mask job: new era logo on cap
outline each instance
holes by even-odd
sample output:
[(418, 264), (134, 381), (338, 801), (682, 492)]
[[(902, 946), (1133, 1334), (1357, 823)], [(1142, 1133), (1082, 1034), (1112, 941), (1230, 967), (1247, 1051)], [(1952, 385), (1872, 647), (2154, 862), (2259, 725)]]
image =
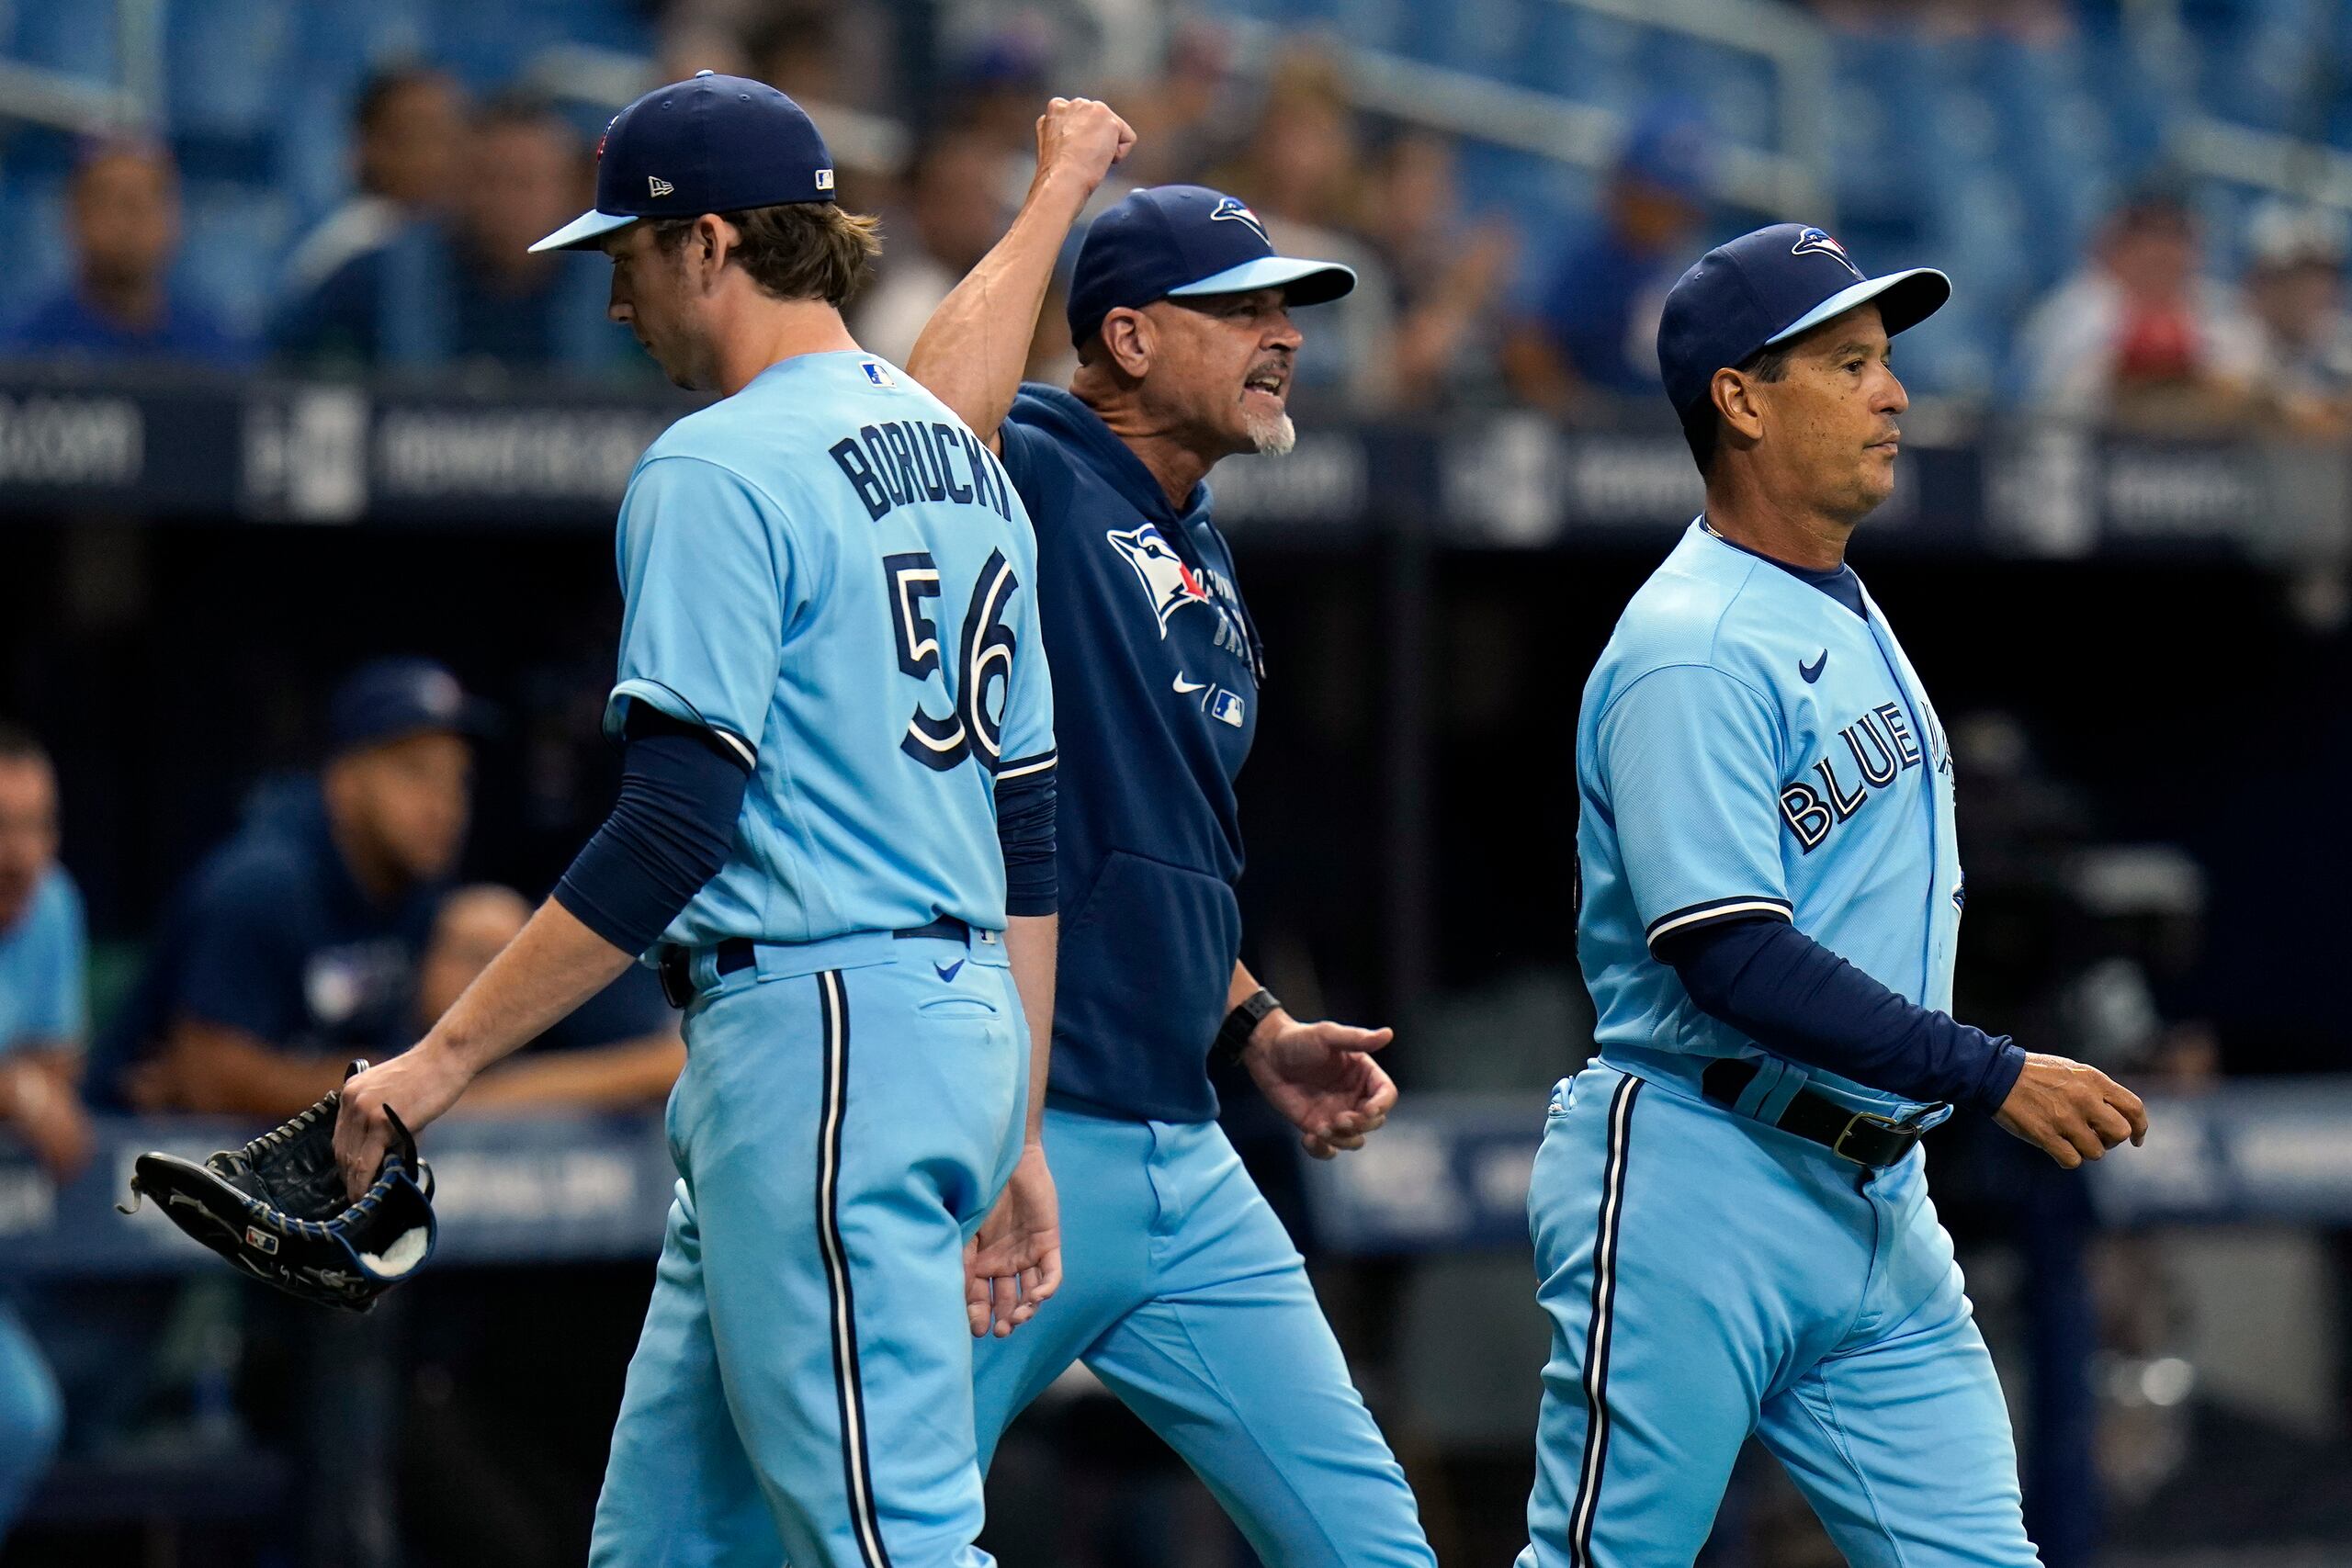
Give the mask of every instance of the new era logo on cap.
[(673, 194), (675, 187), (672, 183), (657, 176), (649, 175), (648, 180), (650, 196), (656, 197), (666, 197)]

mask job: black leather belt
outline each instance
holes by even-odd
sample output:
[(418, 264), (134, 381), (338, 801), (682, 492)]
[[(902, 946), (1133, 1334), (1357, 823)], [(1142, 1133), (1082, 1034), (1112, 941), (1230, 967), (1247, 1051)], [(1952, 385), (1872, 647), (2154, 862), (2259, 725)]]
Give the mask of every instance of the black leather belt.
[[(690, 975), (694, 948), (665, 943), (656, 964), (663, 994), (673, 1007), (683, 1009), (689, 1005), (696, 993)], [(714, 973), (721, 977), (754, 965), (760, 944), (750, 939), (735, 938), (720, 942), (714, 948)], [(925, 925), (896, 931), (889, 934), (899, 940), (933, 938), (962, 942), (969, 941), (971, 928), (958, 918), (943, 916)]]
[[(1873, 1169), (1884, 1168), (1902, 1159), (1919, 1143), (1927, 1129), (1871, 1112), (1857, 1111), (1810, 1090), (1799, 1090), (1770, 1125), (1826, 1146), (1839, 1156)], [(1732, 1109), (1761, 1069), (1755, 1060), (1743, 1058), (1720, 1058), (1708, 1065), (1702, 1076), (1702, 1090), (1709, 1100)]]

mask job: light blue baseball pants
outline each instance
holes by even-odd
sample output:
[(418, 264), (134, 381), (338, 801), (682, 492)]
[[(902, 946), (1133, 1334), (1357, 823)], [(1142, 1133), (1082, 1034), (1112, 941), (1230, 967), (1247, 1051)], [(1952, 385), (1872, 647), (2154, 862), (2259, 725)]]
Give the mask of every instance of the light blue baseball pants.
[(1022, 1143), (1028, 1041), (1001, 940), (899, 939), (876, 932), (790, 949), (761, 948), (758, 965), (718, 978), (707, 950), (694, 960), (699, 994), (684, 1017), (687, 1063), (668, 1106), (668, 1134), (681, 1177), (643, 1334), (629, 1368), (591, 1548), (593, 1568), (774, 1568), (786, 1559), (802, 1568), (978, 1568), (991, 1561), (971, 1545), (982, 1521), (961, 1251), (1009, 1175)]
[(2024, 1532), (2009, 1419), (1951, 1248), (1927, 1193), (1922, 1152), (1875, 1173), (1819, 1145), (1713, 1105), (1679, 1082), (1637, 1078), (1595, 1062), (1555, 1091), (1529, 1197), (1541, 1302), (1553, 1324), (1523, 1568), (1688, 1568), (1706, 1540), (1738, 1450), (1751, 1431), (1782, 1461), (1852, 1568), (2029, 1568), (2040, 1560)]
[(1198, 1473), (1265, 1563), (1276, 1568), (1434, 1568), (1411, 1491), (1356, 1389), (1295, 1247), (1217, 1125), (1108, 1119), (1048, 1105), (1044, 1139), (1060, 1199), (1066, 1282), (1033, 1320), (1008, 1338), (986, 1340), (976, 1352), (978, 1434), (984, 1465), (1011, 1421), (1072, 1362), (1081, 1360)]

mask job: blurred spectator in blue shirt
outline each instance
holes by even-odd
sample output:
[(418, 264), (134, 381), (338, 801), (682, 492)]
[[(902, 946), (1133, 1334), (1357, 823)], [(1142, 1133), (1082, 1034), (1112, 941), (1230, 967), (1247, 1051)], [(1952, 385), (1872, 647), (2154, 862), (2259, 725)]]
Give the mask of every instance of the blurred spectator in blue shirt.
[(345, 680), (330, 705), (330, 758), (317, 775), (264, 790), (238, 831), (202, 863), (170, 901), (140, 982), (98, 1047), (90, 1079), (92, 1097), (104, 1102), (280, 1119), (311, 1103), (340, 1081), (345, 1063), (357, 1055), (376, 1057), (408, 1043), (418, 963), (469, 821), (473, 742), (484, 715), (448, 671), (426, 660), (403, 659), (370, 662)]
[(1566, 412), (1590, 389), (1632, 396), (1656, 393), (1660, 383), (1655, 339), (1666, 293), (1690, 261), (1695, 237), (1704, 219), (1712, 141), (1705, 124), (1689, 107), (1672, 101), (1655, 107), (1633, 126), (1602, 196), (1600, 230), (1581, 247), (1569, 250), (1538, 284), (1534, 296), (1506, 344), (1505, 368), (1513, 391), (1523, 400), (1555, 413)]
[(50, 757), (35, 737), (14, 725), (0, 722), (0, 1112), (56, 1177), (76, 1173), (88, 1155), (88, 1132), (76, 1089), (86, 1027), (85, 1005), (86, 940), (81, 898), (71, 876), (58, 861), (59, 820), (56, 780)]
[(72, 282), (0, 329), (0, 351), (22, 357), (168, 361), (234, 366), (251, 359), (250, 346), (228, 332), (210, 312), (175, 286), (170, 275), (181, 239), (179, 183), (175, 166), (162, 147), (139, 142), (108, 142), (89, 150), (75, 167), (68, 186), (66, 213), (74, 265)]
[[(488, 716), (448, 671), (425, 660), (388, 658), (364, 666), (344, 681), (329, 706), (330, 758), (319, 774), (266, 791), (238, 832), (198, 867), (171, 901), (141, 982), (100, 1043), (91, 1075), (92, 1094), (107, 1103), (282, 1119), (311, 1103), (338, 1082), (348, 1060), (404, 1050), (519, 928), (518, 898), (502, 890), (449, 891), (471, 810), (473, 745)], [(632, 969), (547, 1043), (579, 1047), (560, 1067), (526, 1055), (483, 1079), (484, 1109), (531, 1102), (614, 1106), (659, 1097), (677, 1070), (676, 1024), (650, 973)]]
[(610, 279), (603, 258), (568, 254), (529, 254), (528, 246), (592, 200), (591, 165), (572, 128), (548, 107), (535, 100), (508, 97), (486, 107), (469, 129), (451, 179), (456, 209), (448, 222), (414, 222), (375, 249), (355, 256), (291, 305), (272, 333), (279, 355), (317, 370), (463, 368), (496, 372), (559, 368), (592, 374), (634, 362), (634, 344), (604, 316)]
[[(84, 1033), (85, 935), (79, 895), (56, 858), (59, 841), (56, 780), (48, 754), (33, 735), (0, 722), (0, 1114), (57, 1180), (79, 1172), (89, 1157), (89, 1129), (78, 1099), (76, 1078)], [(0, 1303), (0, 1538), (5, 1535), (55, 1450), (62, 1432), (62, 1406), (55, 1378), (12, 1307)]]
[(377, 72), (363, 86), (353, 108), (352, 148), (356, 189), (304, 239), (286, 265), (286, 290), (291, 296), (306, 296), (354, 259), (383, 247), (413, 221), (442, 216), (449, 211), (465, 130), (465, 105), (459, 88), (446, 73), (426, 66), (406, 63)]

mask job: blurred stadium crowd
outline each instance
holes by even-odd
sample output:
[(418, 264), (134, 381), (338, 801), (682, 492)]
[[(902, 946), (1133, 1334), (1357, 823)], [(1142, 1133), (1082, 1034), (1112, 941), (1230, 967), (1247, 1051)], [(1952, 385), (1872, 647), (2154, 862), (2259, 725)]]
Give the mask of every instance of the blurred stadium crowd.
[[(1204, 181), (1250, 201), (1287, 249), (1346, 260), (1365, 280), (1304, 368), (1358, 413), (1521, 405), (1566, 415), (1599, 396), (1656, 389), (1652, 327), (1667, 285), (1724, 226), (1724, 93), (1657, 90), (1623, 106), (1617, 146), (1566, 203), (1553, 178), (1515, 180), (1442, 130), (1360, 108), (1340, 37), (1356, 36), (1352, 15), (1277, 43), (1214, 17), (1120, 18), (1159, 46), (1109, 51), (1035, 8), (951, 44), (920, 92), (896, 69), (891, 7), (681, 2), (635, 23), (664, 72), (706, 64), (758, 74), (841, 118), (843, 200), (887, 216), (890, 252), (854, 322), (875, 351), (901, 357), (929, 310), (1001, 230), (1017, 200), (1035, 106), (1051, 92), (1089, 92), (1114, 99), (1143, 132), (1134, 182)], [(0, 352), (42, 359), (274, 367), (311, 375), (397, 372), (642, 379), (650, 373), (625, 335), (599, 324), (600, 261), (525, 252), (592, 185), (595, 91), (526, 66), (518, 25), (504, 80), (436, 62), (428, 46), (344, 72), (346, 115), (272, 127), (260, 151), (223, 133), (25, 146), (1, 181), (7, 205), (30, 222), (34, 273), (51, 273), (0, 321)], [(1858, 170), (1840, 175), (1850, 241), (1893, 262), (1931, 250), (1970, 279), (1965, 352), (1937, 340), (1910, 373), (1915, 391), (2000, 397), (2041, 411), (2168, 428), (2344, 430), (2352, 401), (2352, 320), (2345, 309), (2346, 213), (2284, 197), (2216, 198), (2163, 160), (2110, 148), (2103, 180), (2077, 171), (2060, 216), (2018, 217), (2032, 182), (1976, 186), (1962, 220), (2010, 251), (1994, 273), (1941, 254), (1953, 219), (1892, 213)], [(1818, 7), (1864, 78), (1916, 73), (1950, 115), (1997, 116), (2006, 106), (1968, 85), (2018, 62), (2058, 74), (2095, 73), (2098, 7), (2051, 4)], [(348, 183), (304, 207), (281, 187), (282, 139), (300, 133), (303, 164), (341, 159)], [(182, 147), (207, 170), (196, 258), (186, 257)], [(1049, 331), (1037, 344), (1041, 376), (1064, 352)], [(314, 65), (290, 46), (274, 62), (282, 73)], [(2055, 135), (2064, 96), (2038, 107)], [(1115, 75), (1128, 55), (1152, 68)]]
[[(605, 262), (525, 250), (589, 203), (597, 128), (639, 86), (707, 67), (762, 76), (805, 102), (834, 141), (845, 205), (884, 214), (888, 249), (851, 324), (874, 353), (901, 359), (933, 307), (1000, 235), (1026, 182), (1034, 118), (1051, 93), (1103, 96), (1139, 130), (1130, 182), (1206, 182), (1250, 202), (1284, 252), (1348, 262), (1363, 286), (1316, 319), (1300, 367), (1302, 423), (1536, 414), (1573, 427), (1656, 395), (1655, 322), (1667, 286), (1702, 250), (1756, 220), (1726, 197), (1774, 104), (1703, 46), (1660, 63), (1620, 6), (1250, 4), (1179, 15), (1148, 0), (931, 6), (777, 0), (345, 6), (191, 0), (168, 6), (171, 118), (131, 134), (13, 133), (0, 147), (0, 208), (25, 240), (0, 324), (0, 356), (43, 372), (213, 370), (499, 388), (659, 388), (628, 334), (604, 322)], [(42, 731), (0, 723), (0, 1116), (61, 1179), (87, 1161), (91, 1114), (227, 1114), (260, 1126), (311, 1102), (351, 1056), (401, 1049), (514, 931), (612, 784), (594, 733), (612, 615), (602, 547), (467, 542), (462, 572), (401, 539), (335, 559), (349, 611), (226, 531), (139, 569), (218, 592), (152, 639), (202, 649), (232, 694), (266, 668), (272, 708), (179, 720), (161, 737), (187, 795), (74, 765), (130, 754), (53, 718), (122, 670), (12, 640), (0, 706), (51, 716)], [(1815, 0), (1842, 111), (1826, 193), (1871, 265), (1948, 265), (1972, 302), (1897, 367), (1931, 400), (2172, 436), (2352, 441), (2346, 206), (2221, 186), (2166, 159), (2163, 117), (2257, 85), (2269, 128), (2326, 141), (2346, 126), (2337, 7), (2278, 1), (2169, 8), (2206, 47), (2195, 79), (2140, 91), (2117, 63), (2122, 8), (2088, 0)], [(2270, 933), (2213, 912), (2316, 908), (2352, 850), (2337, 835), (2297, 858), (2294, 813), (2325, 814), (2349, 759), (2342, 578), (2217, 585), (2143, 569), (2016, 585), (1979, 564), (1889, 569), (1914, 599), (1955, 604), (1925, 637), (1977, 716), (1953, 727), (1971, 861), (1962, 1012), (2175, 1090), (2242, 1069), (2342, 1070), (2312, 1020), (2340, 967), (2324, 932)], [(1448, 1006), (1399, 1021), (1405, 1089), (1528, 1091), (1563, 1069), (1584, 1022), (1557, 907), (1571, 836), (1525, 737), (1572, 693), (1644, 559), (1592, 567), (1483, 562), (1454, 570), (1432, 658), (1447, 671), (1430, 849), (1457, 870), (1428, 893)], [(2088, 1201), (1981, 1124), (1942, 1138), (1938, 1193), (1962, 1243), (1990, 1249), (1988, 1322), (2028, 1397), (2028, 1492), (2051, 1568), (2093, 1563), (2114, 1531), (2158, 1542), (2200, 1509), (2165, 1488), (2219, 1441), (2181, 1411), (2182, 1298), (2141, 1239), (2101, 1236)], [(643, 1271), (581, 1269), (552, 1336), (544, 1286), (523, 1271), (421, 1281), (404, 1409), (408, 1535), (417, 1563), (577, 1562)], [(45, 1280), (0, 1320), (0, 1517), (36, 1507), (12, 1563), (92, 1559), (34, 1503), (50, 1456), (300, 1432), (286, 1321), (221, 1284), (154, 1291)], [(1327, 771), (1370, 780), (1389, 764), (1351, 649), (1381, 639), (1371, 569), (1243, 540), (1294, 708), (1253, 764), (1251, 919), (1288, 991), (1382, 1004), (1360, 866), (1383, 822)], [(1442, 1543), (1491, 1562), (1520, 1506), (1532, 1368), (1469, 1366), (1526, 1286), (1516, 1258), (1325, 1274), (1350, 1349), (1409, 1370), (1366, 1375), (1371, 1398), (1421, 1409), (1392, 1426)], [(1071, 1564), (1245, 1562), (1211, 1509), (1104, 1402), (1075, 1401), (1005, 1454), (999, 1515)], [(645, 972), (627, 978), (466, 1101), (494, 1115), (650, 1108), (682, 1060), (674, 1020)], [(1365, 103), (1365, 49), (1521, 88), (1531, 77), (1613, 110), (1609, 145), (1571, 173)], [(2322, 1441), (2230, 1433), (2245, 1476), (2330, 1474), (2352, 1406), (2352, 1385), (2304, 1392)], [(1804, 1564), (1818, 1549), (1764, 1479), (1736, 1494), (1716, 1564)], [(108, 36), (34, 6), (0, 8), (10, 58), (106, 74)], [(28, 547), (22, 608), (60, 581), (102, 623), (113, 536), (94, 526), (85, 542)], [(2199, 628), (2291, 683), (2215, 689), (2183, 642), (2114, 652), (2132, 624)], [(137, 849), (63, 842), (76, 794), (164, 818)], [(1234, 1128), (1314, 1251), (1285, 1145), (1235, 1096)], [(2216, 1020), (2261, 1013), (2219, 977), (2257, 972), (2256, 947), (2303, 988), (2248, 1032)], [(2057, 659), (2107, 672), (2064, 687), (1984, 624), (1997, 615), (2045, 629)], [(319, 602), (265, 637), (222, 606), (291, 590)], [(1032, 351), (1033, 376), (1062, 380), (1069, 352), (1050, 301)], [(144, 677), (195, 713), (226, 703), (200, 671)], [(2319, 1483), (2298, 1516), (2352, 1542), (2352, 1507)], [(497, 676), (499, 708), (480, 701), (415, 648)], [(2251, 773), (2216, 735), (2292, 734)], [(2119, 760), (2132, 748), (2177, 754), (2161, 779)], [(95, 951), (70, 865), (92, 867)], [(467, 845), (481, 764), (491, 831)], [(2257, 893), (2232, 865), (2279, 867)]]

